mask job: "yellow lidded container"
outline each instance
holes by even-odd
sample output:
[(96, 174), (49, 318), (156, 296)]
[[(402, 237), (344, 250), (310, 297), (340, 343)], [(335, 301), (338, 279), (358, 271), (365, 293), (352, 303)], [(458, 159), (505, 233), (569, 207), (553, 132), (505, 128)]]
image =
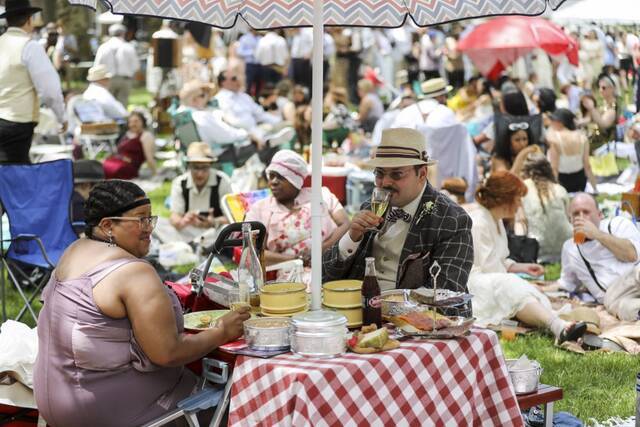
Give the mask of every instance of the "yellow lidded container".
[(362, 321), (363, 321), (361, 304), (356, 306), (345, 308), (339, 308), (323, 305), (324, 309), (337, 312), (343, 315), (347, 318), (347, 328), (354, 328), (362, 326)]
[(348, 308), (356, 306), (361, 307), (361, 293), (362, 281), (358, 280), (341, 280), (328, 282), (323, 284), (323, 304), (333, 308)]
[(260, 305), (263, 312), (267, 312), (271, 314), (281, 314), (283, 315), (295, 313), (305, 310), (307, 306), (307, 300), (306, 285), (302, 283), (284, 282), (280, 283), (265, 284), (260, 291)]

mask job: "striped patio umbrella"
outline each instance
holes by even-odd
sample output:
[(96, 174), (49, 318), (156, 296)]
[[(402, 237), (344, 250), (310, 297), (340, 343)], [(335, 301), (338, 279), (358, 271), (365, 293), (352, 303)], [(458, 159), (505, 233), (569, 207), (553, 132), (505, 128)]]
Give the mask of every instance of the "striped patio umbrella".
[[(321, 236), (322, 204), (321, 190), (322, 148), (322, 138), (323, 26), (399, 27), (409, 20), (422, 27), (480, 17), (500, 15), (542, 15), (548, 6), (556, 10), (565, 0), (69, 0), (71, 4), (86, 6), (95, 9), (100, 1), (115, 14), (130, 14), (198, 22), (224, 29), (233, 27), (239, 19), (246, 21), (249, 26), (255, 29), (263, 29), (289, 27), (313, 27), (314, 40), (321, 41), (313, 45), (312, 129), (312, 236)], [(321, 308), (322, 239), (312, 237), (312, 309), (317, 310)]]
[[(426, 26), (485, 16), (504, 15), (538, 15), (543, 14), (548, 4), (553, 10), (559, 7), (565, 0), (324, 0), (323, 25), (335, 26), (399, 27), (409, 19), (419, 26)], [(289, 27), (312, 26), (314, 18), (314, 0), (111, 0), (103, 2), (115, 14), (133, 14), (200, 22), (221, 28), (232, 28), (239, 19), (244, 19), (252, 28), (259, 29)], [(73, 4), (88, 6), (95, 9), (98, 0), (69, 0)]]

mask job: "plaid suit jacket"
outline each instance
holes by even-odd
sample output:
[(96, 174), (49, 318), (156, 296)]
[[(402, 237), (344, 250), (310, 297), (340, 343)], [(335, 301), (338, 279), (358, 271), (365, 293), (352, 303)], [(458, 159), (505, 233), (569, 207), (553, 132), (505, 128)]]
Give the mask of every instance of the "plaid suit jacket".
[[(468, 293), (467, 282), (473, 262), (473, 245), (471, 231), (472, 220), (464, 210), (450, 199), (427, 184), (418, 208), (414, 216), (401, 253), (396, 282), (396, 288), (414, 289), (423, 286), (431, 289), (433, 285), (429, 270), (436, 259), (442, 268), (437, 283), (438, 287)], [(372, 254), (374, 233), (368, 231), (363, 238), (354, 254), (346, 259), (340, 259), (338, 242), (323, 254), (323, 281), (346, 279), (363, 279), (365, 267), (364, 259)], [(447, 314), (471, 317), (471, 305), (454, 310), (447, 310)], [(364, 203), (362, 209), (370, 209), (369, 203)], [(433, 202), (429, 210), (425, 206), (428, 202)]]

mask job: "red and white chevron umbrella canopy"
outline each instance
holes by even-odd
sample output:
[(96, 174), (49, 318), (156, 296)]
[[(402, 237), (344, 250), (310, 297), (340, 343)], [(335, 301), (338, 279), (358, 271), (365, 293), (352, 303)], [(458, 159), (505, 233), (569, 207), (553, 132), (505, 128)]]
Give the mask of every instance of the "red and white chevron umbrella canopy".
[[(323, 25), (340, 26), (394, 27), (400, 26), (409, 18), (420, 26), (424, 26), (484, 16), (515, 14), (520, 15), (541, 15), (548, 5), (555, 10), (565, 0), (324, 0)], [(243, 19), (253, 28), (260, 29), (286, 27), (313, 26), (314, 0), (111, 0), (102, 2), (109, 7), (113, 13), (144, 15), (206, 23), (219, 28), (229, 28), (234, 26), (238, 18)], [(73, 4), (88, 6), (95, 9), (99, 0), (69, 0)]]

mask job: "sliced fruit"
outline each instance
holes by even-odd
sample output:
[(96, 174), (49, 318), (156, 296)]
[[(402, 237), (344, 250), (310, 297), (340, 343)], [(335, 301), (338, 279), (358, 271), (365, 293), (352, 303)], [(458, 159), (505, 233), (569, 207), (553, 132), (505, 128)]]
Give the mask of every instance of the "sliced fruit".
[(370, 332), (362, 336), (358, 343), (359, 347), (372, 348), (382, 348), (389, 338), (388, 332), (386, 328), (381, 328), (371, 332)]

